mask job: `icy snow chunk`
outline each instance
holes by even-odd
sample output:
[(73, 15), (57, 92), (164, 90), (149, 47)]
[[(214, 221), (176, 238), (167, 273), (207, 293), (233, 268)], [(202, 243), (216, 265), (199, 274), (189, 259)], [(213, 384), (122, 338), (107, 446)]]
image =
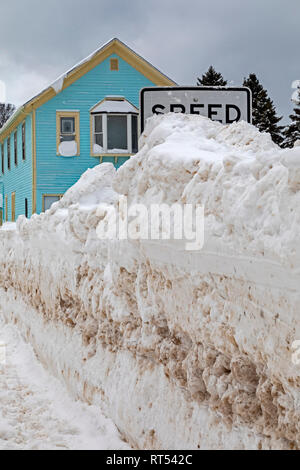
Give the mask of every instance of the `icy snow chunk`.
[(127, 149), (123, 149), (113, 148), (115, 149), (110, 149), (109, 148), (108, 153), (117, 154), (128, 154), (128, 150)]
[(64, 82), (65, 76), (66, 75), (63, 75), (56, 80), (56, 81), (51, 84), (51, 86), (54, 90), (56, 94), (60, 93), (62, 90)]
[(100, 154), (104, 153), (104, 151), (103, 147), (99, 146), (101, 145), (95, 144), (93, 146), (93, 153), (96, 154)]
[(16, 229), (16, 223), (12, 222), (5, 222), (0, 229), (0, 230), (7, 231), (15, 231)]
[(114, 203), (117, 196), (111, 185), (117, 170), (112, 163), (104, 163), (97, 166), (92, 169), (88, 169), (81, 177), (78, 182), (67, 191), (61, 200), (60, 203), (62, 207), (67, 207), (73, 204), (78, 204), (85, 206), (92, 206), (104, 202), (110, 204)]
[(59, 146), (59, 153), (61, 156), (68, 157), (72, 157), (77, 155), (77, 145), (76, 141), (64, 141), (66, 142), (62, 142)]
[(300, 168), (300, 146), (293, 147), (295, 148), (285, 150), (282, 152), (282, 156), (281, 161), (283, 165), (289, 168)]

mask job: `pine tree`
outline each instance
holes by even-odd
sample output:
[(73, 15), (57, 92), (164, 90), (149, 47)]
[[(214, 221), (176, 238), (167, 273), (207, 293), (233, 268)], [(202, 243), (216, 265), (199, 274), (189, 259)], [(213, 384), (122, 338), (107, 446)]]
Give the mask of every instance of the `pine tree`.
[(267, 91), (263, 87), (254, 73), (253, 73), (249, 75), (249, 77), (244, 79), (243, 86), (250, 88), (252, 92), (253, 103), (252, 110), (253, 111), (252, 120), (253, 124), (262, 132), (268, 132), (276, 144), (280, 145), (283, 141), (282, 133), (284, 126), (279, 126), (278, 124), (282, 117), (278, 117), (276, 113), (276, 109), (272, 101), (269, 97)]
[(0, 129), (3, 127), (6, 122), (11, 116), (14, 112), (15, 110), (15, 106), (11, 104), (1, 103), (0, 104)]
[(217, 72), (216, 71), (213, 66), (210, 66), (208, 70), (205, 74), (203, 74), (201, 80), (199, 77), (197, 82), (197, 86), (225, 86), (227, 85), (227, 81), (223, 78), (222, 74)]
[(298, 140), (300, 141), (300, 86), (298, 89), (298, 100), (295, 104), (297, 105), (294, 109), (294, 113), (289, 116), (292, 122), (286, 127), (283, 133), (284, 137), (283, 147), (293, 147), (295, 142)]

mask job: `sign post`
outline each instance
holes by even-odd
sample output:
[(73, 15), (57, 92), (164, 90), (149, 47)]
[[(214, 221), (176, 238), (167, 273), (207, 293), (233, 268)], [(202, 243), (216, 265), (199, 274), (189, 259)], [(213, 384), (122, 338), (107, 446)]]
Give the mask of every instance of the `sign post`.
[(155, 114), (164, 114), (170, 112), (201, 115), (225, 124), (229, 124), (243, 120), (249, 123), (252, 123), (252, 98), (250, 89), (243, 87), (235, 88), (227, 87), (152, 87), (150, 88), (145, 88), (141, 90), (141, 132), (143, 132), (145, 125), (147, 119)]

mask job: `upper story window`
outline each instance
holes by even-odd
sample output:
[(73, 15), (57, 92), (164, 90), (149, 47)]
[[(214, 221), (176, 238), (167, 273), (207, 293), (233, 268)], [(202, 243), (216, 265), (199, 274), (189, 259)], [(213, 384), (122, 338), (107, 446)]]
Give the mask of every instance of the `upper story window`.
[(15, 131), (14, 136), (14, 161), (16, 167), (18, 163), (18, 138), (17, 131)]
[(78, 156), (80, 153), (80, 140), (79, 117), (79, 112), (75, 111), (58, 111), (57, 114), (57, 155), (68, 157)]
[(122, 97), (108, 97), (91, 109), (91, 152), (93, 156), (102, 156), (106, 154), (118, 155), (121, 154), (133, 154), (138, 152), (138, 109)]
[(1, 167), (2, 173), (3, 175), (5, 171), (4, 168), (4, 145), (2, 142), (1, 147)]
[(23, 122), (22, 127), (22, 159), (25, 160), (26, 158), (26, 124), (27, 123)]
[(10, 144), (10, 135), (7, 140), (7, 165), (9, 171), (11, 168), (11, 161)]

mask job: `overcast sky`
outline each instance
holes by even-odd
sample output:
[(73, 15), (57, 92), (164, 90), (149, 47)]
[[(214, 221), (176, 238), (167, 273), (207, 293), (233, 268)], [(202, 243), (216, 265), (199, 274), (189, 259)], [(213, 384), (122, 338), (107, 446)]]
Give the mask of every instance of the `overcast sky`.
[(19, 105), (40, 91), (62, 73), (112, 37), (119, 38), (181, 85), (195, 85), (197, 77), (206, 71), (211, 63), (229, 81), (229, 85), (241, 85), (243, 78), (252, 72), (256, 73), (281, 113), (287, 117), (291, 110), (291, 82), (300, 78), (300, 0), (214, 0), (210, 2), (199, 0), (0, 0), (1, 25), (0, 30), (0, 80), (6, 81), (8, 101)]

